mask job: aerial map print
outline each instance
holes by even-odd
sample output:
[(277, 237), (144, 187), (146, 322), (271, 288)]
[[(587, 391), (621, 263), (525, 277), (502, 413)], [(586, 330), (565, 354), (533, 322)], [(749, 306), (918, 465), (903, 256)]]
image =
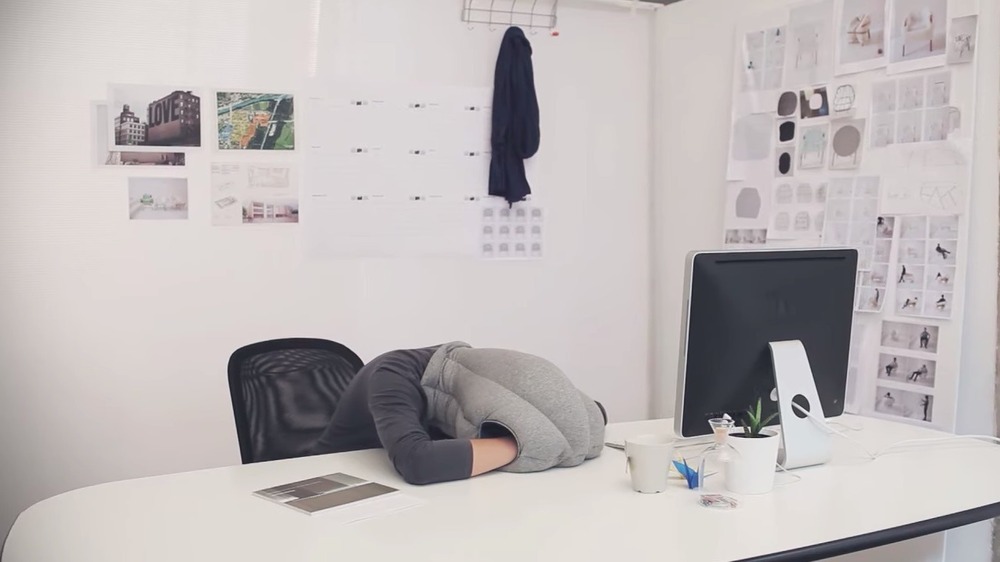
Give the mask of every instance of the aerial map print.
[(231, 92), (217, 92), (218, 121), (218, 148), (226, 150), (294, 150), (294, 123), (293, 96), (288, 94), (274, 94)]

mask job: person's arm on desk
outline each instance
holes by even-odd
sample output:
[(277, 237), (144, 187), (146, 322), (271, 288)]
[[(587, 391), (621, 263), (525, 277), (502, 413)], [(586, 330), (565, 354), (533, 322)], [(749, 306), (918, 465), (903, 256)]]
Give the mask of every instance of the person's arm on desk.
[(410, 484), (428, 484), (463, 479), (497, 469), (513, 461), (517, 454), (517, 445), (512, 437), (491, 437), (480, 439), (456, 439), (432, 440), (422, 422), (424, 401), (418, 387), (391, 374), (375, 373), (371, 381), (369, 405), (380, 440), (398, 473)]
[(514, 461), (518, 454), (517, 444), (513, 437), (496, 437), (492, 438), (472, 439), (473, 460), (471, 476), (476, 476), (502, 467)]

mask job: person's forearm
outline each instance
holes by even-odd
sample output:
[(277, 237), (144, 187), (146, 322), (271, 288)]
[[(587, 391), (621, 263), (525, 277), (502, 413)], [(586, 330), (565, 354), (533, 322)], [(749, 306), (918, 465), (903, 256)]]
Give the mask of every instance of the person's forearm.
[(473, 456), (472, 471), (470, 476), (476, 476), (504, 466), (514, 461), (518, 453), (516, 440), (511, 437), (499, 437), (495, 438), (475, 439), (470, 440), (472, 446)]

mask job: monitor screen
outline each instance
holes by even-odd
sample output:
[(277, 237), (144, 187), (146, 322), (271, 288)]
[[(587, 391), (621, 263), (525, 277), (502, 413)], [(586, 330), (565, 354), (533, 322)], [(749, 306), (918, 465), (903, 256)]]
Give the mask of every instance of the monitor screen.
[(843, 414), (852, 326), (857, 268), (857, 251), (852, 249), (692, 253), (688, 260), (686, 311), (684, 320), (675, 427), (680, 435), (687, 437), (711, 433), (707, 419), (727, 413), (739, 421), (743, 412), (760, 397), (766, 413), (777, 412), (777, 404), (770, 399), (775, 383), (768, 343), (773, 341), (800, 340), (806, 350), (824, 413), (828, 417)]

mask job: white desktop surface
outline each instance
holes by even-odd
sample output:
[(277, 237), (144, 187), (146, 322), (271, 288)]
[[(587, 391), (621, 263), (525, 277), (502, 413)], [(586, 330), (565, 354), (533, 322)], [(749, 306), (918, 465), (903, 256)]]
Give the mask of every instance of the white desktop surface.
[[(623, 452), (606, 447), (601, 457), (574, 468), (530, 474), (495, 473), (463, 481), (420, 487), (406, 485), (392, 468), (383, 451), (375, 450), (286, 460), (109, 483), (72, 491), (37, 503), (21, 514), (12, 528), (3, 552), (3, 562), (83, 562), (209, 560), (272, 561), (324, 560), (489, 561), (534, 560), (682, 560), (801, 559), (809, 553), (787, 551), (840, 540), (838, 553), (905, 539), (986, 518), (1000, 505), (1000, 446), (974, 443), (934, 445), (869, 461), (849, 443), (835, 437), (834, 458), (828, 465), (797, 470), (802, 480), (757, 497), (742, 497), (739, 509), (724, 512), (698, 506), (697, 495), (678, 482), (664, 494), (640, 495), (630, 489)], [(334, 472), (344, 472), (391, 485), (426, 500), (425, 506), (341, 527), (250, 495), (254, 490)], [(845, 417), (848, 422), (865, 428), (849, 434), (873, 449), (900, 440), (944, 435), (929, 429), (869, 418)], [(609, 425), (608, 440), (649, 432), (672, 432), (669, 419)], [(918, 523), (905, 533), (892, 528)], [(979, 508), (973, 515), (952, 515)]]

